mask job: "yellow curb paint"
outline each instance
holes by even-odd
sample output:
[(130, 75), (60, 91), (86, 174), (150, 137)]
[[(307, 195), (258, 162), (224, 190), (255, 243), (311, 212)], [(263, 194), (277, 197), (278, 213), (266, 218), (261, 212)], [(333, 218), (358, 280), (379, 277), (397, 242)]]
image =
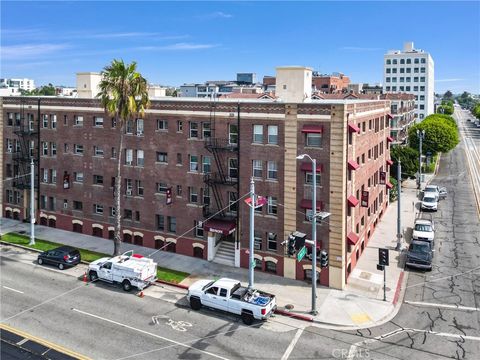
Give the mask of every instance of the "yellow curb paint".
[(68, 349), (59, 345), (50, 342), (46, 340), (42, 339), (20, 330), (5, 324), (0, 324), (0, 328), (11, 332), (28, 339), (55, 350), (62, 353), (73, 357), (82, 360), (92, 360), (85, 356)]
[(372, 321), (368, 314), (364, 313), (358, 313), (350, 315), (350, 316), (352, 320), (355, 324), (361, 324), (365, 323), (370, 322)]

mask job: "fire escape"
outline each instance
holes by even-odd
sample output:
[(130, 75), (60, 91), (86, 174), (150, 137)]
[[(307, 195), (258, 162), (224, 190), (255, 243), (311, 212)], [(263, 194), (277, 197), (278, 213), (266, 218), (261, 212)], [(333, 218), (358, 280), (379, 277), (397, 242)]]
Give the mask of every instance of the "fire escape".
[(13, 173), (14, 179), (12, 183), (13, 187), (23, 192), (24, 198), (30, 194), (25, 192), (30, 190), (30, 162), (33, 157), (35, 168), (35, 175), (34, 188), (38, 190), (39, 182), (38, 166), (39, 156), (38, 150), (39, 128), (40, 119), (35, 121), (34, 113), (26, 111), (26, 99), (22, 98), (20, 102), (19, 112), (15, 114), (13, 131), (16, 136), (13, 151)]
[[(214, 100), (211, 104), (210, 115), (210, 124), (211, 136), (205, 139), (205, 148), (213, 155), (215, 166), (212, 166), (212, 172), (204, 175), (204, 182), (208, 187), (210, 195), (213, 195), (214, 204), (210, 199), (210, 204), (205, 204), (203, 210), (204, 217), (208, 218), (212, 217), (217, 220), (232, 221), (236, 222), (238, 214), (238, 205), (236, 201), (238, 198), (239, 170), (238, 121), (235, 125), (238, 133), (232, 133), (228, 128), (225, 137), (216, 137), (222, 134), (217, 134), (215, 113), (217, 105)], [(235, 205), (229, 206), (234, 201)]]

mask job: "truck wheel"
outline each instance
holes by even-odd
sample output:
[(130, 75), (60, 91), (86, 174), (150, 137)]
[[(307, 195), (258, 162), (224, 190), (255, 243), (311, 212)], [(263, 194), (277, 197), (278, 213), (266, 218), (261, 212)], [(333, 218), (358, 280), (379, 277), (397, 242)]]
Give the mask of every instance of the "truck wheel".
[(193, 310), (200, 310), (202, 306), (201, 301), (197, 298), (192, 298), (194, 297), (190, 298), (190, 305)]
[(252, 325), (254, 321), (254, 318), (252, 314), (251, 313), (243, 312), (242, 312), (241, 316), (242, 320), (245, 325)]
[(125, 280), (122, 282), (123, 290), (127, 292), (131, 291), (132, 287), (130, 281), (126, 280)]
[(90, 281), (94, 282), (94, 281), (98, 280), (98, 276), (96, 272), (94, 271), (90, 271), (89, 273), (89, 277)]

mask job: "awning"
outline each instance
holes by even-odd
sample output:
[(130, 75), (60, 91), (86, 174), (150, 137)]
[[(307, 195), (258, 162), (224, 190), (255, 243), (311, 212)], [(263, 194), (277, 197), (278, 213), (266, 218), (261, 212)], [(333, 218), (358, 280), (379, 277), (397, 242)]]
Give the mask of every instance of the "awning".
[(318, 125), (304, 125), (302, 129), (302, 132), (305, 133), (322, 133), (323, 131), (323, 127)]
[[(313, 164), (310, 162), (305, 162), (301, 164), (300, 169), (302, 171), (308, 172), (312, 172), (313, 170)], [(322, 172), (323, 168), (323, 165), (321, 164), (317, 164), (316, 171), (318, 173)]]
[(388, 189), (392, 189), (393, 188), (393, 184), (389, 183), (391, 182), (386, 182), (386, 185)]
[[(312, 200), (310, 199), (302, 199), (300, 203), (300, 207), (304, 209), (312, 209)], [(322, 203), (321, 201), (317, 201), (317, 211), (320, 211), (322, 207)]]
[(355, 196), (351, 195), (347, 198), (348, 203), (350, 207), (356, 207), (358, 205), (359, 201)]
[(354, 245), (358, 242), (359, 238), (358, 235), (353, 232), (350, 232), (347, 237), (349, 244)]
[(393, 165), (393, 161), (388, 159), (387, 158), (386, 163), (389, 165)]
[(348, 162), (348, 166), (350, 170), (357, 170), (359, 168), (359, 164), (354, 160), (349, 160)]
[(387, 142), (393, 142), (394, 140), (391, 136), (387, 136)]
[(391, 114), (387, 114), (387, 116), (389, 119), (393, 119), (393, 116)]
[(360, 128), (357, 125), (350, 123), (348, 125), (349, 132), (353, 132), (358, 133), (360, 132)]
[(236, 229), (236, 225), (234, 221), (226, 222), (228, 221), (215, 220), (211, 219), (206, 221), (203, 225), (204, 230), (224, 235), (228, 235), (233, 233)]

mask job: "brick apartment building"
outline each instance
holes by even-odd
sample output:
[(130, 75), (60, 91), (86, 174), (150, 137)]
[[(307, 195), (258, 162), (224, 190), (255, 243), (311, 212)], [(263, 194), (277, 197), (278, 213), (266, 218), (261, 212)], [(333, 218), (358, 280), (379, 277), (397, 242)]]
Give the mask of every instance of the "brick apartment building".
[[(302, 67), (277, 68), (277, 95), (283, 100), (233, 99), (160, 98), (151, 100), (151, 106), (142, 119), (130, 119), (125, 128), (122, 179), (122, 223), (123, 241), (154, 248), (166, 246), (165, 250), (214, 261), (230, 262), (232, 266), (248, 267), (249, 208), (244, 201), (248, 196), (250, 177), (255, 177), (256, 194), (267, 197), (267, 203), (255, 213), (255, 256), (258, 270), (300, 280), (311, 277), (311, 263), (308, 259), (298, 262), (287, 254), (282, 242), (295, 230), (311, 235), (311, 224), (307, 219), (311, 206), (313, 173), (310, 161), (298, 161), (295, 156), (306, 153), (317, 159), (317, 208), (332, 213), (328, 220), (318, 223), (318, 247), (329, 251), (329, 268), (318, 268), (320, 284), (337, 288), (343, 287), (387, 206), (390, 185), (383, 175), (391, 164), (389, 153), (389, 124), (390, 102), (383, 100), (311, 100), (311, 69)], [(115, 211), (113, 193), (119, 133), (116, 121), (106, 114), (97, 99), (9, 97), (2, 99), (4, 183), (2, 216), (23, 219), (28, 218), (29, 183), (27, 162), (34, 156), (38, 171), (36, 220), (41, 224), (92, 235), (105, 239), (112, 238)]]

